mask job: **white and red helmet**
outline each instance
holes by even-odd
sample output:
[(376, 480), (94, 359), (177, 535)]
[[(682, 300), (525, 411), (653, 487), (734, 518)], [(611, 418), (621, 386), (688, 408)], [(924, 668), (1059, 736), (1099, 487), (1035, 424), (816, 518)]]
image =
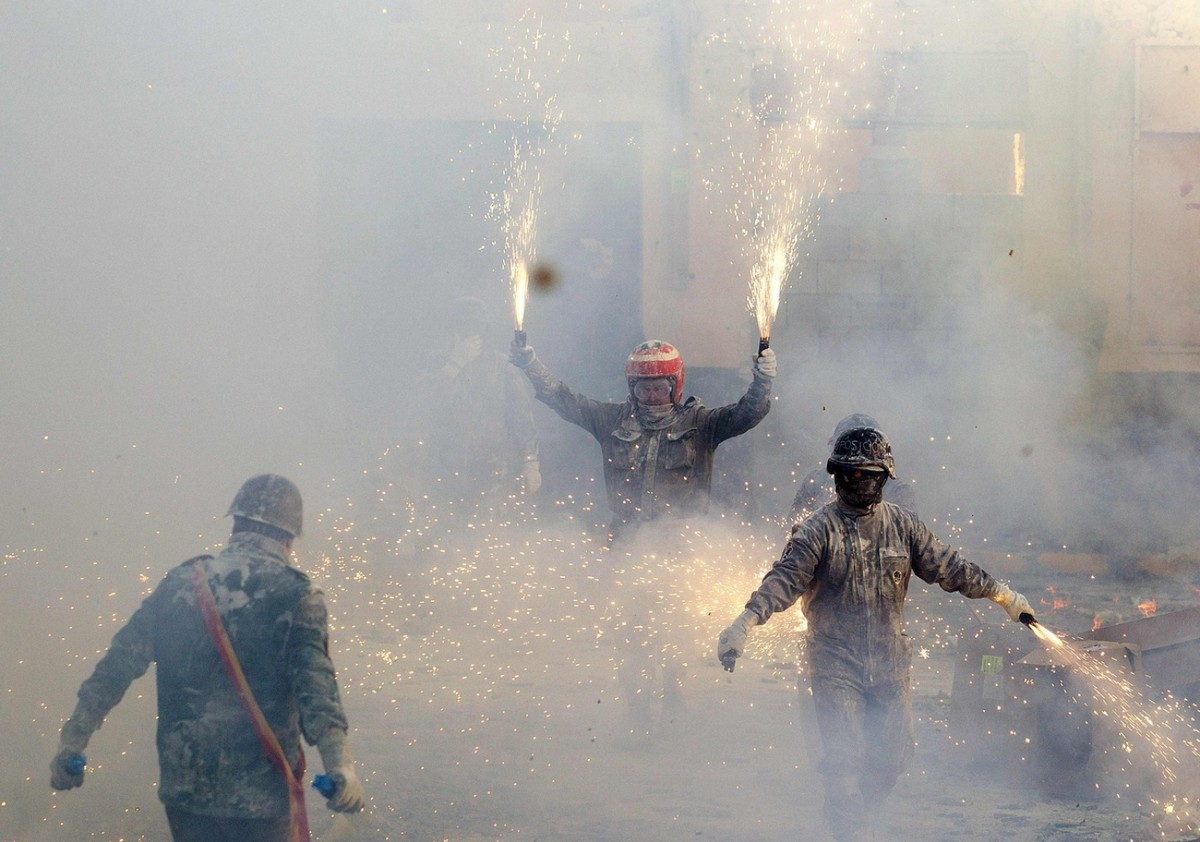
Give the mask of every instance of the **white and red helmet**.
[(674, 346), (660, 340), (650, 340), (640, 344), (630, 353), (625, 366), (625, 374), (631, 391), (636, 380), (643, 379), (670, 378), (673, 382), (672, 397), (673, 403), (679, 404), (682, 396), (684, 377), (684, 365), (680, 354)]

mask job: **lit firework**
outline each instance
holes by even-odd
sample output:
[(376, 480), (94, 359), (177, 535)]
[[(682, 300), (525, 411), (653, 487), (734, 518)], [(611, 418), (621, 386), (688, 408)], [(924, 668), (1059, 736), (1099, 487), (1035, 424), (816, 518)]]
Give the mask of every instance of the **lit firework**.
[(518, 139), (514, 139), (513, 156), (507, 171), (507, 186), (502, 195), (500, 211), (504, 233), (505, 250), (512, 301), (515, 330), (523, 332), (525, 309), (528, 298), (529, 268), (536, 259), (535, 233), (541, 194), (541, 182), (539, 173), (530, 171), (529, 161), (534, 153)]
[(810, 237), (818, 219), (814, 202), (825, 191), (836, 171), (831, 170), (825, 151), (827, 140), (840, 130), (841, 121), (854, 118), (871, 106), (851, 100), (847, 83), (867, 66), (877, 32), (900, 30), (896, 21), (887, 22), (870, 1), (848, 9), (835, 4), (774, 0), (754, 9), (753, 18), (726, 22), (736, 38), (765, 56), (743, 82), (750, 95), (736, 104), (719, 146), (732, 151), (732, 161), (718, 166), (709, 188), (733, 193), (728, 206), (742, 254), (750, 266), (748, 306), (754, 314), (764, 347), (769, 341), (783, 286), (800, 256), (801, 244)]
[[(800, 241), (811, 233), (813, 221), (806, 198), (792, 181), (793, 174), (812, 167), (811, 156), (785, 141), (764, 144), (765, 153), (760, 167), (752, 174), (751, 201), (754, 205), (750, 224), (751, 240), (749, 246), (751, 270), (748, 304), (755, 317), (760, 337), (764, 343), (769, 340), (781, 297), (782, 288), (797, 260)], [(767, 134), (787, 134), (787, 128), (766, 127)]]
[(543, 29), (543, 20), (528, 10), (512, 28), (503, 30), (507, 42), (491, 51), (499, 63), (496, 80), (499, 89), (497, 107), (515, 127), (510, 157), (505, 166), (503, 189), (492, 197), (490, 216), (499, 220), (503, 235), (503, 249), (511, 295), (514, 324), (518, 336), (523, 338), (525, 309), (528, 297), (529, 270), (536, 262), (536, 234), (542, 195), (542, 165), (548, 150), (552, 148), (562, 116), (553, 94), (549, 93), (546, 80), (552, 75), (555, 63), (561, 63), (568, 52), (569, 39), (566, 32), (559, 38), (551, 38)]

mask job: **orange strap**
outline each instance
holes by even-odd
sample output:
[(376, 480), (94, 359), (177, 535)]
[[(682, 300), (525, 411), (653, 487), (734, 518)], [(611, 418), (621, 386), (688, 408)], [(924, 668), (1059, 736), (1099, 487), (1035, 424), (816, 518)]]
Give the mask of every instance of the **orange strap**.
[(218, 651), (219, 656), (233, 683), (235, 691), (250, 717), (253, 728), (270, 760), (284, 775), (288, 789), (292, 822), (290, 842), (311, 842), (302, 783), (305, 764), (303, 750), (300, 756), (300, 779), (293, 772), (278, 740), (257, 703), (242, 670), (218, 611), (202, 562), (198, 561), (193, 566), (193, 581), (198, 603), (208, 631)]

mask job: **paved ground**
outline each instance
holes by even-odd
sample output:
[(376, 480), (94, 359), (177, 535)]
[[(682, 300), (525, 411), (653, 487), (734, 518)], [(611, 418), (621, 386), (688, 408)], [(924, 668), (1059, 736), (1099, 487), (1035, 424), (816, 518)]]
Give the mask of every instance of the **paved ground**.
[[(820, 782), (812, 770), (820, 744), (796, 681), (795, 616), (774, 618), (732, 676), (718, 668), (710, 650), (716, 633), (736, 611), (761, 571), (741, 560), (765, 551), (744, 537), (698, 537), (687, 552), (638, 560), (596, 556), (586, 542), (546, 535), (530, 543), (509, 529), (435, 540), (444, 563), (393, 552), (328, 558), (318, 573), (328, 585), (335, 621), (334, 644), (354, 730), (352, 738), (372, 805), (368, 815), (335, 821), (315, 797), (309, 802), (315, 831), (321, 840), (530, 840), (584, 842), (703, 839), (736, 842), (822, 839)], [(1073, 775), (1038, 761), (1027, 717), (1000, 715), (964, 724), (955, 699), (960, 637), (986, 627), (1027, 642), (1030, 634), (989, 603), (972, 603), (915, 583), (908, 617), (915, 648), (916, 757), (879, 820), (878, 839), (981, 840), (1190, 840), (1198, 837), (1164, 811), (1198, 795), (1192, 746), (1175, 741), (1177, 779), (1164, 789), (1157, 771), (1131, 762), (1148, 751), (1131, 730), (1098, 725), (1088, 758)], [(88, 750), (96, 763), (83, 790), (51, 796), (44, 781), (53, 737), (8, 726), (25, 721), (22, 704), (43, 697), (18, 684), (5, 702), (7, 778), (0, 778), (0, 831), (5, 841), (165, 840), (165, 826), (154, 793), (152, 682), (147, 677), (114, 714)], [(1188, 576), (1123, 579), (1018, 564), (1009, 578), (1036, 603), (1045, 626), (1080, 636), (1096, 622), (1134, 619), (1149, 598), (1160, 613), (1200, 602)], [(655, 697), (662, 679), (625, 681), (619, 664), (632, 660), (652, 670), (663, 663), (683, 676), (683, 707), (629, 704), (631, 686)], [(82, 674), (74, 669), (50, 693), (59, 709)], [(1147, 718), (1163, 717), (1155, 699), (1143, 699)], [(669, 658), (640, 657), (665, 648)]]

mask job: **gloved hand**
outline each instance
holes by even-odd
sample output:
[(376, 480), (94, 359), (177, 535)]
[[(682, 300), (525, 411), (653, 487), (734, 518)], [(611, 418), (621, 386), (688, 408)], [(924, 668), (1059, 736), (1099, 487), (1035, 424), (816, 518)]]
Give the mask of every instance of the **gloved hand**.
[(364, 792), (355, 772), (353, 760), (345, 748), (346, 733), (339, 729), (330, 729), (317, 744), (326, 773), (335, 786), (327, 801), (327, 807), (332, 810), (347, 813), (360, 811), (364, 805)]
[(994, 601), (1003, 607), (1013, 621), (1020, 622), (1023, 613), (1033, 617), (1033, 609), (1027, 598), (1007, 585), (1001, 584), (997, 593), (990, 597)]
[(510, 354), (509, 359), (512, 364), (523, 370), (536, 359), (536, 356), (533, 347), (528, 345), (523, 345), (514, 340), (510, 346)]
[(343, 813), (354, 813), (363, 810), (365, 799), (363, 788), (358, 778), (352, 761), (345, 761), (334, 769), (327, 769), (326, 774), (334, 785), (333, 791), (327, 800), (326, 805), (330, 810)]
[(775, 350), (768, 348), (762, 351), (754, 360), (754, 371), (757, 375), (768, 378), (774, 378), (777, 373), (777, 364)]
[(84, 781), (83, 762), (83, 754), (90, 740), (92, 729), (83, 723), (84, 717), (80, 717), (80, 710), (78, 705), (76, 710), (61, 728), (59, 750), (50, 764), (51, 776), (51, 786), (57, 790), (68, 790), (82, 786)]
[(749, 629), (759, 623), (758, 615), (746, 608), (733, 623), (720, 634), (717, 646), (717, 656), (726, 671), (734, 671), (736, 660), (741, 655), (745, 645)]
[(456, 376), (458, 372), (475, 359), (481, 353), (483, 345), (482, 337), (478, 335), (473, 335), (456, 338), (443, 367), (443, 372), (449, 376)]
[[(81, 750), (75, 747), (62, 744), (50, 765), (52, 788), (56, 790), (68, 790), (83, 786), (84, 774), (79, 758), (83, 756)], [(78, 763), (78, 768), (71, 768)]]
[(522, 476), (525, 494), (529, 495), (536, 494), (542, 483), (542, 478), (540, 472), (540, 463), (536, 460), (530, 460), (523, 463)]

